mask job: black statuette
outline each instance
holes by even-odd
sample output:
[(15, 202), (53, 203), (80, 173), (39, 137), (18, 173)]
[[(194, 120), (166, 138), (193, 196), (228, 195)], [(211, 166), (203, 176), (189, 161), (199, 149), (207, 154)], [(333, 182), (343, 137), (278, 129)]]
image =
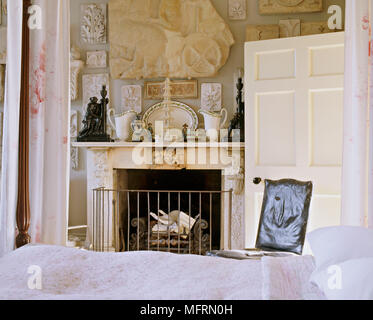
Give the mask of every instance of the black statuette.
[(107, 107), (109, 100), (107, 97), (107, 93), (106, 86), (102, 86), (101, 97), (100, 104), (97, 97), (91, 97), (86, 110), (83, 121), (83, 129), (79, 133), (77, 140), (79, 142), (111, 142), (113, 141), (110, 136), (107, 132)]

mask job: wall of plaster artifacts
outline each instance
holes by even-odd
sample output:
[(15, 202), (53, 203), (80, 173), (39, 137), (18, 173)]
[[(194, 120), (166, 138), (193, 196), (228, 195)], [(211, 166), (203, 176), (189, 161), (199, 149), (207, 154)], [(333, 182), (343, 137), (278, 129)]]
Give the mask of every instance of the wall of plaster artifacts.
[[(342, 7), (344, 14), (345, 0), (210, 0), (218, 14), (227, 24), (234, 38), (234, 43), (230, 50), (225, 63), (214, 77), (209, 76), (192, 80), (197, 80), (197, 98), (193, 97), (196, 93), (189, 93), (190, 98), (176, 98), (189, 105), (197, 112), (201, 106), (201, 88), (207, 83), (214, 83), (221, 88), (221, 106), (227, 109), (230, 120), (235, 112), (235, 94), (234, 78), (238, 68), (243, 68), (244, 62), (244, 41), (249, 40), (256, 40), (267, 38), (282, 37), (316, 33), (329, 32), (326, 21), (329, 17), (326, 9), (331, 5), (338, 5)], [(122, 26), (114, 25), (119, 13), (116, 14), (111, 24), (107, 4), (110, 0), (72, 0), (71, 5), (71, 14), (72, 74), (77, 80), (77, 86), (72, 88), (72, 125), (71, 136), (75, 138), (81, 125), (83, 106), (89, 97), (96, 82), (106, 81), (109, 86), (110, 104), (118, 112), (123, 110), (123, 102), (131, 92), (141, 91), (141, 99), (133, 102), (136, 108), (141, 108), (142, 114), (150, 106), (159, 101), (161, 97), (149, 98), (145, 89), (147, 81), (163, 81), (165, 77), (156, 77), (163, 71), (155, 70), (149, 70), (149, 79), (134, 80), (113, 79), (122, 76), (126, 69), (119, 63), (114, 69), (111, 77), (109, 66), (109, 56), (116, 57), (117, 53), (117, 47), (110, 48), (110, 31), (116, 32), (121, 31)], [(86, 153), (82, 150), (77, 151), (72, 149), (72, 158), (69, 226), (86, 224)], [(86, 22), (82, 18), (88, 11), (90, 15), (97, 16), (103, 15), (103, 23), (98, 29), (97, 36), (93, 39), (82, 27)], [(146, 50), (160, 50), (160, 43), (165, 40), (154, 33), (149, 39)], [(139, 10), (147, 3), (151, 6), (151, 1), (160, 2), (156, 0), (140, 0), (133, 1), (123, 0), (122, 3), (137, 5)], [(187, 80), (185, 70), (179, 68), (175, 75), (171, 73), (171, 78), (181, 78), (175, 76), (178, 72), (184, 75), (183, 80)], [(200, 128), (203, 128), (203, 118), (199, 115)], [(138, 76), (135, 70), (127, 76)], [(322, 11), (317, 4), (322, 1)], [(206, 74), (214, 72), (211, 70), (206, 70)], [(314, 10), (318, 12), (298, 12)], [(229, 36), (225, 39), (229, 43)]]

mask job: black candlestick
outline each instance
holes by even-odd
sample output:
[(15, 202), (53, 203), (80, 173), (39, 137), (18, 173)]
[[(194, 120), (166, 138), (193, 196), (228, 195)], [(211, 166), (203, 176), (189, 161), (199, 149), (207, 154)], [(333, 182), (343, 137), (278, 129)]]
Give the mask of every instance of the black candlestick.
[(228, 137), (231, 142), (232, 140), (232, 133), (234, 129), (239, 130), (240, 130), (240, 141), (243, 142), (245, 141), (245, 126), (244, 115), (245, 111), (244, 108), (245, 104), (242, 100), (242, 91), (244, 86), (243, 83), (242, 78), (238, 78), (238, 81), (236, 86), (238, 91), (237, 92), (236, 103), (237, 101), (237, 110), (233, 118), (230, 123), (230, 125), (228, 131)]

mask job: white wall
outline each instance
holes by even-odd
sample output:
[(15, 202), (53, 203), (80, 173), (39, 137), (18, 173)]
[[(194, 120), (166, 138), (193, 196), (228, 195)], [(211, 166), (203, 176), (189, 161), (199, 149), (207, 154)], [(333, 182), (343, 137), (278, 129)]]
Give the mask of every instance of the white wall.
[[(335, 4), (340, 5), (344, 9), (345, 0), (324, 0), (324, 12), (311, 14), (296, 14), (276, 16), (259, 16), (257, 6), (257, 0), (247, 0), (248, 6), (248, 16), (246, 20), (242, 21), (232, 21), (228, 20), (227, 15), (228, 0), (211, 0), (218, 12), (225, 20), (229, 25), (234, 36), (236, 42), (232, 49), (227, 63), (220, 71), (218, 76), (214, 78), (209, 78), (199, 79), (199, 84), (205, 82), (219, 82), (223, 84), (223, 106), (228, 109), (230, 119), (235, 111), (234, 104), (234, 95), (233, 78), (235, 70), (239, 67), (243, 68), (244, 62), (244, 52), (245, 30), (247, 24), (277, 24), (280, 19), (299, 18), (304, 22), (317, 21), (326, 21), (328, 18), (327, 10), (328, 6)], [(71, 171), (70, 202), (70, 225), (78, 225), (86, 223), (86, 156), (84, 151), (80, 151), (79, 168)], [(71, 0), (71, 43), (81, 49), (83, 60), (85, 60), (85, 52), (102, 49), (109, 50), (109, 44), (93, 46), (83, 44), (80, 40), (80, 31), (79, 27), (80, 9), (81, 4), (91, 2), (86, 0)], [(120, 89), (123, 84), (143, 84), (143, 81), (135, 81), (111, 80), (111, 87), (110, 98), (112, 103), (119, 111), (120, 101)], [(72, 103), (72, 108), (80, 111), (82, 106), (81, 98), (83, 92), (80, 90), (78, 100)], [(190, 105), (197, 111), (200, 104), (199, 98), (194, 100), (184, 100), (182, 101)], [(109, 70), (93, 69), (84, 69), (81, 74), (110, 72)], [(143, 111), (155, 102), (153, 101), (144, 100)], [(107, 3), (109, 0), (95, 0), (94, 3)], [(81, 87), (81, 75), (79, 81)], [(79, 123), (83, 119), (80, 116)]]

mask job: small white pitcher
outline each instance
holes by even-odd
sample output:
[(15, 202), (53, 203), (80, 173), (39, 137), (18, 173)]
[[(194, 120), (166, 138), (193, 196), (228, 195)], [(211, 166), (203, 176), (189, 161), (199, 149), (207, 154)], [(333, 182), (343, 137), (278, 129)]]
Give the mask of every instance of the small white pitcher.
[[(115, 110), (112, 108), (108, 110), (108, 120), (110, 125), (115, 132), (117, 136), (121, 141), (125, 141), (129, 139), (131, 135), (131, 125), (132, 121), (136, 119), (137, 112), (136, 114), (136, 112), (132, 110), (124, 112), (120, 114), (115, 115)], [(115, 125), (111, 118), (111, 117), (112, 113), (114, 115), (115, 123)]]
[(218, 139), (220, 129), (224, 127), (225, 123), (227, 122), (228, 114), (227, 110), (223, 107), (220, 112), (213, 112), (202, 109), (198, 112), (204, 116), (204, 119), (205, 129), (210, 140), (211, 141), (217, 141)]

